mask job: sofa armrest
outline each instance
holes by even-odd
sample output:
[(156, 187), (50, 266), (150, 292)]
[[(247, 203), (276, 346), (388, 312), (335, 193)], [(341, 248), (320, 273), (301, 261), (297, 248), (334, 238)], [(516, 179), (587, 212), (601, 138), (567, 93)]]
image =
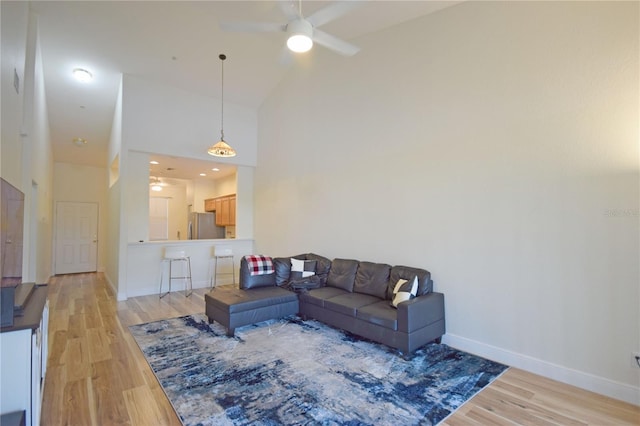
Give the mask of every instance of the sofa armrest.
[(248, 289), (262, 287), (269, 287), (276, 286), (276, 276), (275, 272), (268, 274), (255, 275), (251, 275), (251, 271), (249, 270), (246, 258), (242, 257), (240, 264), (239, 287), (242, 289)]
[(439, 320), (444, 320), (444, 296), (442, 293), (432, 292), (425, 295), (417, 297), (408, 301), (399, 303), (397, 307), (398, 330), (404, 332), (412, 332), (429, 325)]

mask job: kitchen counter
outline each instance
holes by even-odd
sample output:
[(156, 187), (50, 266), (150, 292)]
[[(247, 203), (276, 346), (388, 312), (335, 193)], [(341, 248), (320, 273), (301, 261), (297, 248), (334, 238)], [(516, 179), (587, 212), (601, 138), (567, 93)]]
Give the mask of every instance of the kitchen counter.
[(228, 242), (252, 242), (254, 241), (251, 239), (223, 238), (225, 239), (199, 239), (173, 240), (151, 241), (145, 241), (129, 242), (129, 246), (144, 245), (159, 245), (164, 246), (169, 245), (173, 246), (176, 245), (209, 244), (224, 244)]
[[(233, 267), (236, 271), (235, 277), (239, 277), (239, 267), (240, 259), (245, 255), (254, 254), (254, 239), (234, 239), (184, 240), (137, 242), (129, 242), (127, 249), (126, 283), (121, 283), (118, 289), (118, 300), (125, 300), (131, 297), (146, 295), (158, 294), (160, 281), (161, 263), (165, 248), (174, 248), (179, 247), (185, 250), (191, 261), (192, 283), (194, 288), (205, 288), (210, 286), (213, 269), (213, 262), (214, 248), (218, 246), (228, 247), (232, 250), (234, 257)], [(232, 279), (231, 268), (231, 262), (226, 263), (219, 269), (221, 280), (220, 284), (231, 284)], [(183, 285), (179, 280), (175, 280), (172, 285), (172, 291), (183, 290)]]
[(45, 305), (47, 300), (48, 288), (46, 285), (36, 285), (25, 305), (23, 315), (19, 316), (14, 316), (14, 321), (13, 325), (0, 328), (0, 333), (10, 332), (28, 329), (34, 330), (39, 327)]

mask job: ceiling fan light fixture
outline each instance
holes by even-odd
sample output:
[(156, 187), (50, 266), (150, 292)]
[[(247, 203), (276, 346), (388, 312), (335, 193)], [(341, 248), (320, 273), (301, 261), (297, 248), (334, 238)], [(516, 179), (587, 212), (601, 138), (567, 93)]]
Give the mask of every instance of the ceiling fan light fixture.
[(297, 34), (299, 35), (294, 35), (289, 37), (287, 41), (287, 47), (292, 51), (298, 53), (303, 53), (308, 51), (312, 48), (313, 44), (312, 40), (308, 36)]
[(77, 137), (72, 140), (72, 143), (78, 147), (82, 147), (86, 146), (88, 142), (86, 139), (78, 137)]
[(303, 19), (299, 19), (291, 22), (287, 26), (287, 32), (289, 33), (289, 37), (287, 40), (287, 47), (292, 51), (298, 53), (303, 53), (309, 51), (313, 45), (312, 37), (313, 29), (312, 25), (307, 21)]
[(162, 187), (160, 179), (156, 177), (151, 177), (150, 180), (151, 180), (150, 185), (150, 189), (157, 192), (162, 191)]
[(232, 157), (236, 156), (236, 151), (229, 145), (224, 141), (224, 132), (223, 128), (224, 114), (224, 60), (226, 59), (226, 55), (220, 53), (219, 58), (221, 61), (221, 137), (220, 141), (215, 144), (208, 149), (208, 154), (213, 156), (222, 157)]

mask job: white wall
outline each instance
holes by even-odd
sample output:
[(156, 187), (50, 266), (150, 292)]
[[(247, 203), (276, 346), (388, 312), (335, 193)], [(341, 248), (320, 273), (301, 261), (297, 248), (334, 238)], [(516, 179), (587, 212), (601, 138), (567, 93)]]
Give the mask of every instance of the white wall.
[(37, 20), (36, 16), (30, 14), (29, 23), (29, 35), (27, 41), (27, 58), (25, 69), (24, 106), (23, 129), (27, 129), (23, 139), (23, 182), (26, 195), (25, 212), (25, 238), (30, 239), (26, 251), (30, 252), (25, 258), (26, 262), (24, 266), (26, 280), (41, 283), (47, 283), (53, 272), (52, 261), (53, 248), (52, 244), (53, 224), (53, 155), (51, 146), (43, 66)]
[(123, 238), (124, 232), (121, 225), (121, 216), (127, 212), (122, 213), (122, 186), (119, 175), (120, 171), (120, 154), (122, 142), (122, 81), (119, 88), (112, 124), (108, 150), (109, 186), (107, 193), (108, 198), (107, 235), (107, 266), (105, 272), (105, 277), (120, 300), (120, 276), (124, 266), (121, 269), (120, 264), (123, 259), (121, 248), (126, 246), (127, 240)]
[[(1, 48), (2, 60), (0, 64), (1, 68), (1, 124), (0, 128), (1, 140), (0, 172), (3, 178), (17, 188), (23, 190), (22, 183), (22, 146), (20, 134), (22, 125), (24, 81), (24, 73), (26, 54), (26, 43), (28, 27), (28, 4), (20, 2), (1, 2)], [(14, 69), (20, 80), (19, 94), (14, 88)]]
[(193, 185), (193, 197), (189, 198), (192, 202), (194, 212), (204, 212), (204, 201), (207, 199), (214, 198), (225, 195), (236, 194), (237, 190), (236, 174), (213, 180), (209, 179), (195, 179), (192, 181)]
[[(187, 158), (213, 160), (207, 152), (207, 148), (218, 141), (220, 129), (220, 101), (167, 86), (161, 85), (128, 75), (124, 75), (124, 95), (123, 142), (128, 150), (134, 150), (165, 155), (174, 155)], [(256, 166), (257, 128), (257, 110), (225, 102), (225, 132), (229, 142), (237, 151), (237, 156), (229, 159), (216, 157), (216, 162)]]
[(128, 235), (127, 242), (149, 241), (149, 154), (134, 152), (127, 152), (127, 184), (122, 188), (126, 191), (127, 203), (129, 207), (126, 212), (128, 224)]
[(246, 166), (239, 166), (236, 175), (236, 225), (231, 232), (235, 234), (235, 238), (242, 239), (254, 239), (254, 233), (254, 168)]
[[(128, 276), (133, 269), (128, 267), (131, 261), (129, 255), (130, 243), (148, 240), (148, 162), (147, 153), (212, 160), (206, 151), (209, 146), (217, 141), (219, 123), (211, 118), (219, 115), (220, 101), (141, 79), (124, 74), (121, 91), (121, 116), (116, 107), (116, 116), (121, 117), (120, 138), (109, 148), (110, 158), (119, 157), (119, 185), (114, 186), (123, 192), (119, 197), (116, 193), (109, 199), (119, 200), (119, 223), (120, 235), (117, 254), (119, 259), (117, 263), (118, 279), (117, 287), (119, 300), (127, 298), (129, 285)], [(215, 162), (226, 162), (251, 168), (256, 165), (257, 127), (257, 110), (225, 103), (225, 132), (229, 137), (229, 143), (238, 151), (238, 155), (230, 159), (216, 159)], [(245, 218), (247, 229), (253, 229), (252, 216)], [(252, 190), (253, 186), (245, 185), (245, 189)], [(247, 197), (253, 197), (253, 193), (247, 193)], [(246, 238), (253, 237), (243, 233)]]
[(194, 179), (190, 184), (191, 192), (187, 192), (187, 200), (192, 206), (192, 212), (204, 212), (204, 200), (216, 197), (216, 185), (209, 180), (201, 179)]
[(259, 110), (259, 161), (255, 178), (255, 235), (257, 252), (280, 255), (312, 251), (332, 258), (343, 257), (423, 267), (432, 271), (436, 290), (445, 293), (448, 343), (592, 390), (640, 404), (640, 370), (631, 366), (631, 351), (640, 351), (639, 239), (638, 58), (638, 2), (469, 2), (355, 41), (363, 51), (348, 59), (314, 48), (314, 68), (293, 70)]
[(232, 175), (228, 175), (215, 181), (215, 197), (219, 197), (229, 195), (236, 194), (237, 188), (237, 181), (236, 174)]
[(109, 218), (108, 199), (108, 169), (104, 167), (96, 167), (63, 163), (54, 163), (53, 183), (54, 205), (59, 201), (72, 202), (89, 202), (98, 204), (98, 271), (105, 271), (108, 237), (107, 226)]
[[(1, 100), (2, 104), (1, 117), (0, 169), (2, 177), (19, 189), (25, 194), (25, 218), (23, 268), (23, 280), (46, 283), (51, 275), (52, 187), (52, 158), (44, 81), (37, 20), (35, 16), (29, 13), (28, 3), (16, 2), (1, 2), (2, 55)], [(19, 77), (19, 87), (17, 93), (14, 87), (14, 69)]]

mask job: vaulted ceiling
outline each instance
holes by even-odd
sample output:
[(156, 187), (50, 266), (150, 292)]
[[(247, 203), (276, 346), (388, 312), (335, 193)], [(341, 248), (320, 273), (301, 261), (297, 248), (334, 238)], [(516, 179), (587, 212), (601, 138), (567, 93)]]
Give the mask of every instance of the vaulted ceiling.
[[(120, 77), (124, 73), (215, 98), (220, 98), (220, 68), (219, 53), (225, 53), (225, 101), (257, 108), (277, 84), (311, 55), (331, 54), (318, 45), (286, 66), (280, 60), (285, 42), (285, 33), (257, 33), (249, 34), (220, 31), (219, 22), (250, 21), (286, 23), (286, 19), (276, 1), (37, 1), (30, 4), (38, 19), (52, 142), (55, 161), (104, 167)], [(323, 26), (322, 30), (355, 44), (360, 37), (458, 3), (451, 1), (359, 1), (358, 7), (347, 14)], [(71, 77), (74, 67), (90, 70), (94, 78), (90, 83), (79, 83)], [(307, 16), (331, 3), (323, 1), (302, 1), (302, 11)], [(80, 148), (72, 142), (77, 136), (89, 141)], [(289, 2), (291, 7), (299, 8), (298, 2)]]

